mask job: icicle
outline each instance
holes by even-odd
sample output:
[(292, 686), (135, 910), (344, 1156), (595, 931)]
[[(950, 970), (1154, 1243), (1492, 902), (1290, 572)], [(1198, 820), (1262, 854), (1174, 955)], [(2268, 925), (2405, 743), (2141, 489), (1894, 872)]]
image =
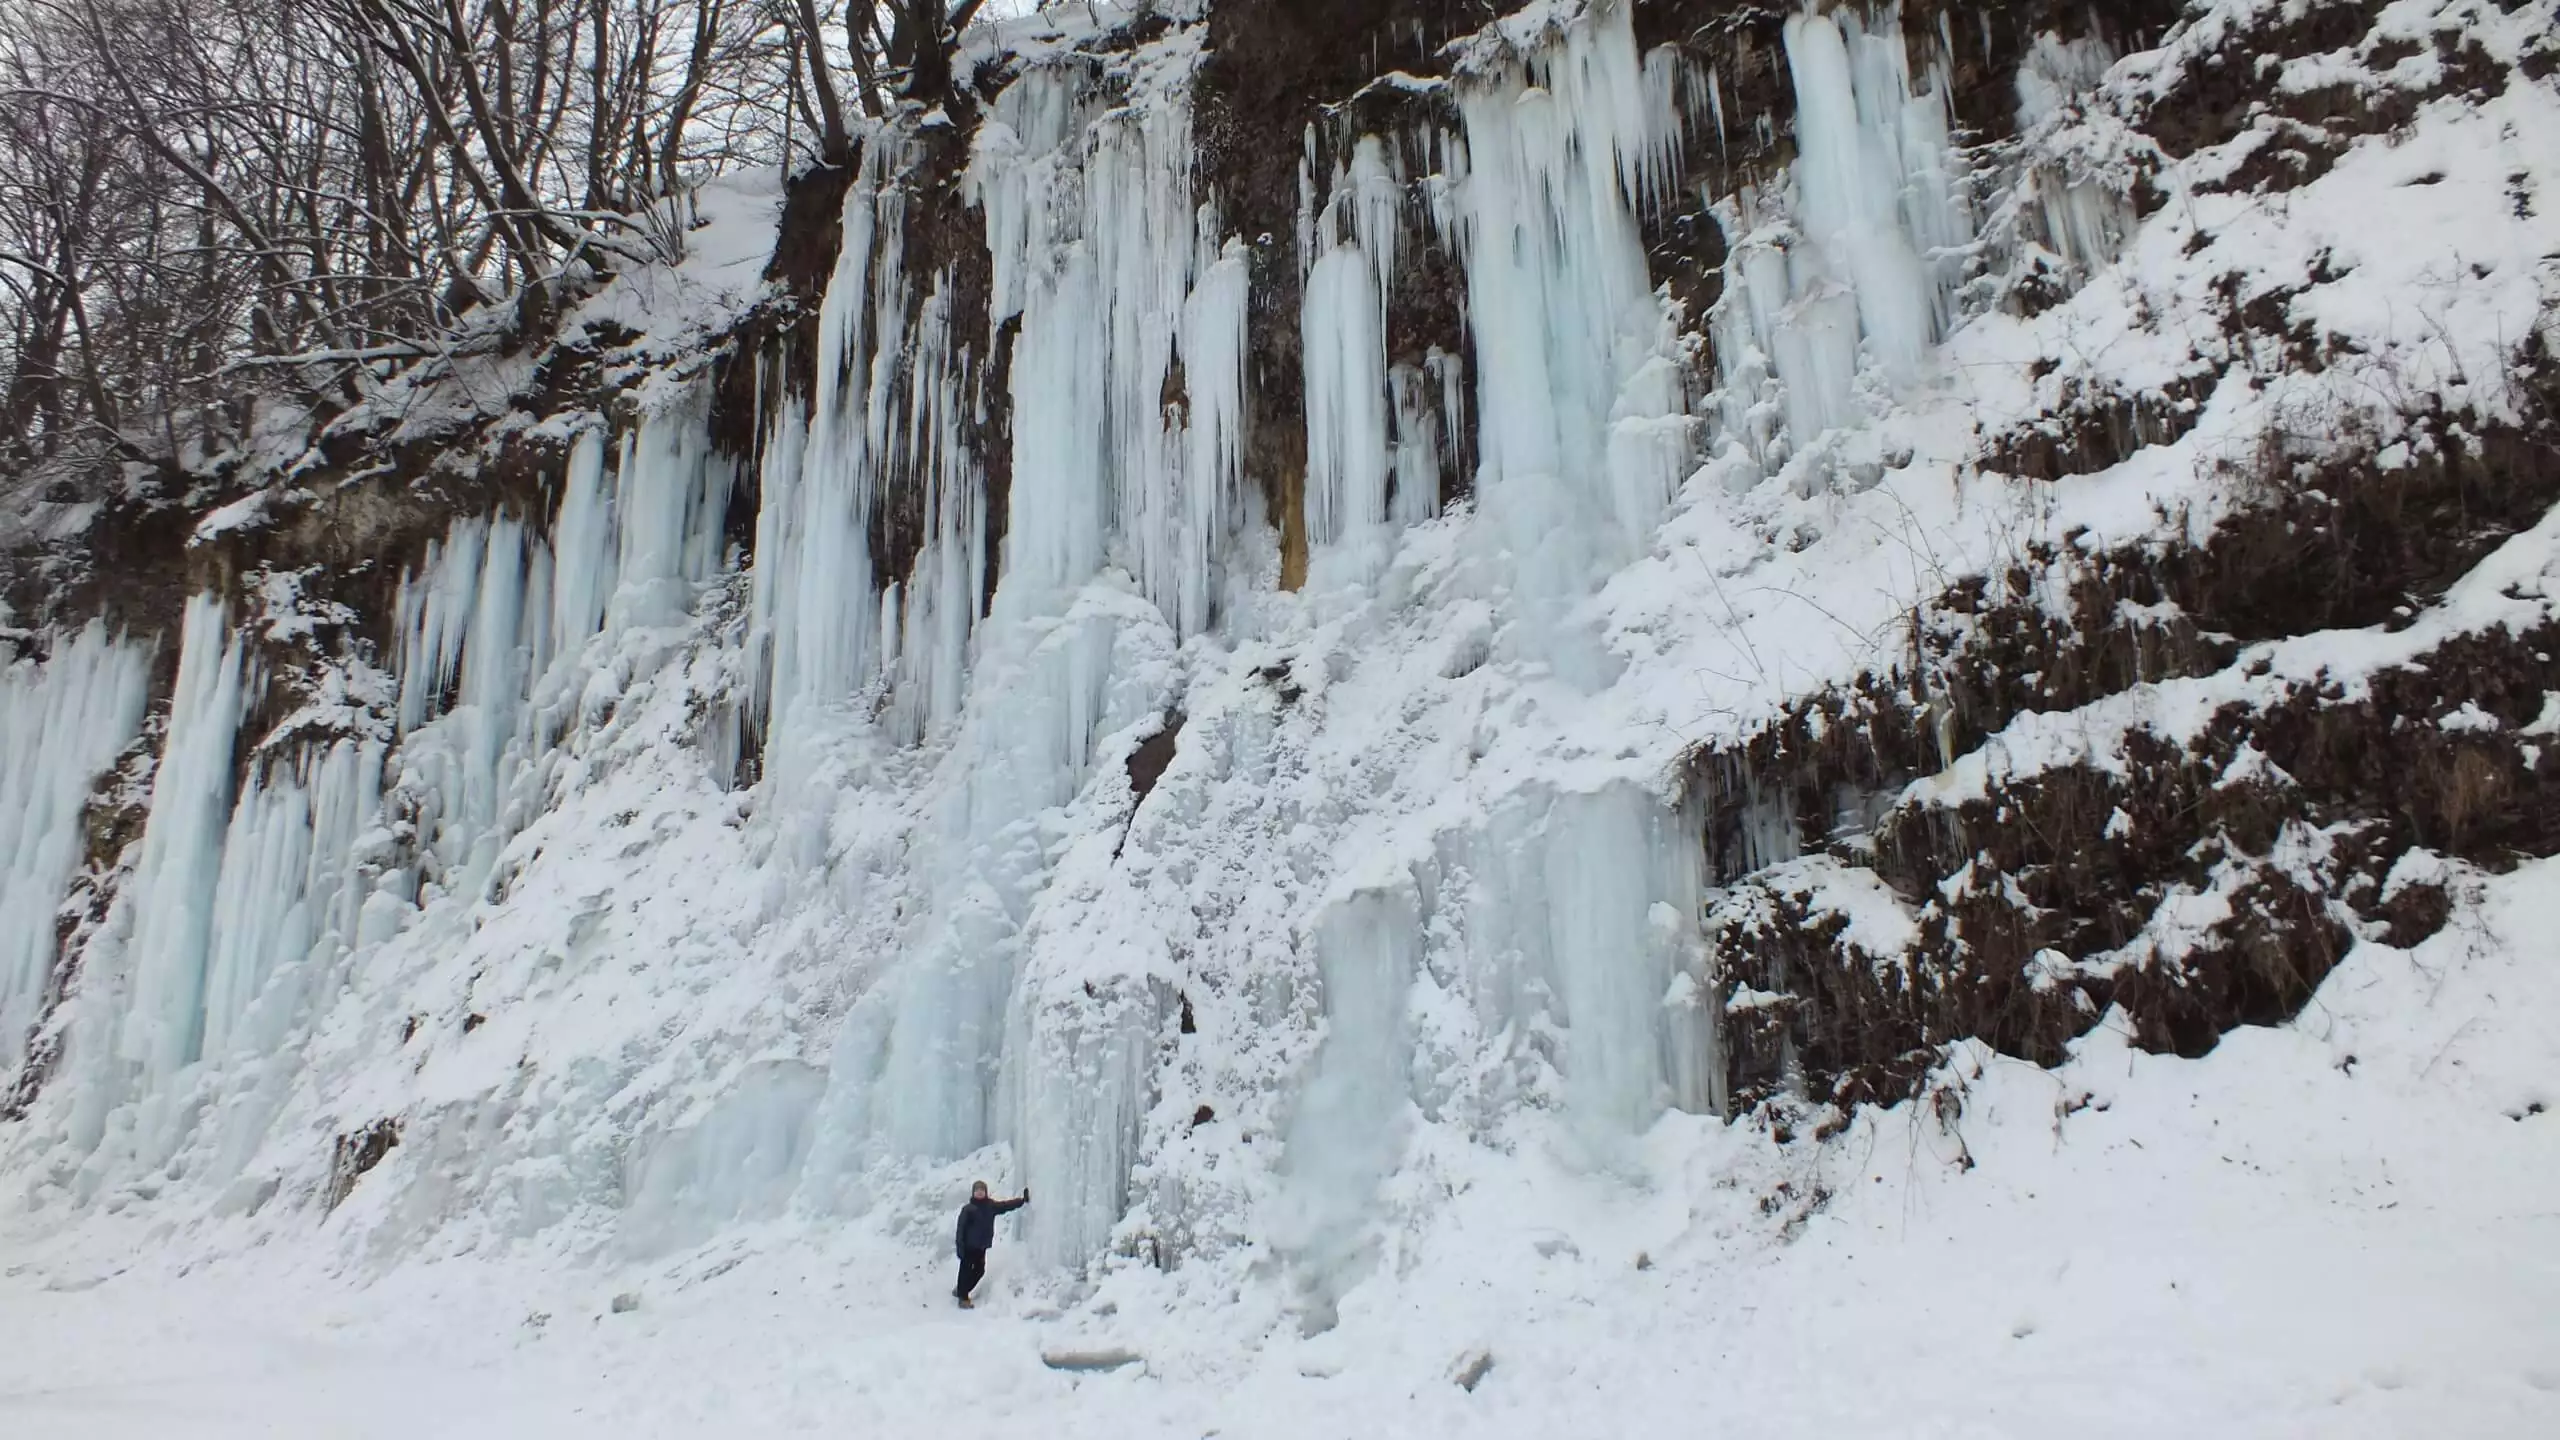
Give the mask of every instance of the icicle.
[(1682, 165), (1684, 132), (1682, 96), (1686, 75), (1686, 63), (1676, 48), (1661, 45), (1644, 56), (1640, 81), (1643, 117), (1639, 123), (1648, 141), (1637, 153), (1632, 192), (1646, 213), (1658, 212), (1669, 198)]
[[(1190, 635), (1208, 628), (1217, 549), (1232, 527), (1231, 510), (1241, 481), (1250, 258), (1240, 239), (1228, 238), (1214, 260), (1204, 265), (1184, 307), (1181, 345), (1184, 364), (1188, 453), (1181, 567), (1185, 580), (1173, 617), (1179, 634)], [(1203, 246), (1215, 213), (1203, 209)]]
[(1400, 525), (1414, 525), (1438, 513), (1441, 473), (1447, 429), (1439, 411), (1444, 389), (1428, 367), (1450, 359), (1435, 348), (1426, 358), (1426, 367), (1399, 364), (1390, 369), (1388, 377), (1392, 422), (1393, 520)]
[[(1299, 171), (1299, 202), (1296, 229), (1298, 274), (1303, 277), (1312, 265), (1319, 251), (1319, 208), (1316, 195), (1316, 179), (1317, 131), (1311, 123), (1305, 128)], [(1331, 206), (1323, 207), (1329, 214)]]
[(1091, 575), (1102, 562), (1105, 544), (1107, 372), (1101, 353), (1106, 336), (1097, 330), (1100, 290), (1089, 255), (1079, 246), (1063, 257), (1058, 270), (1036, 292), (1015, 344), (1011, 374), (1014, 479), (1008, 497), (1010, 511), (997, 605), (1011, 616), (1057, 604), (1058, 591)]
[(46, 659), (19, 661), (0, 671), (0, 1079), (22, 1064), (29, 1032), (37, 1022), (56, 973), (56, 912), (83, 856), (85, 810), (92, 783), (137, 735), (145, 701), (148, 659), (141, 648), (110, 639), (103, 624), (95, 621), (76, 633), (56, 638)]
[(616, 587), (615, 563), (619, 548), (614, 533), (614, 518), (604, 476), (605, 440), (600, 429), (583, 432), (572, 449), (566, 469), (561, 503), (552, 532), (554, 563), (552, 638), (556, 654), (575, 657), (601, 628), (608, 601)]
[(214, 891), (213, 938), (206, 964), (203, 1050), (212, 1057), (230, 1053), (235, 1047), (234, 1027), (240, 1023), (279, 961), (308, 953), (314, 939), (312, 918), (302, 901), (312, 863), (312, 829), (308, 793), (294, 785), (269, 788), (254, 773), (234, 810), (222, 850), (222, 868)]
[[(689, 610), (697, 588), (719, 570), (730, 477), (727, 463), (710, 457), (707, 428), (707, 392), (694, 390), (680, 403), (649, 414), (625, 437), (614, 483), (618, 546), (608, 616), (614, 628), (673, 623)], [(574, 493), (564, 493), (562, 519), (567, 522)]]
[[(2112, 261), (2136, 222), (2129, 201), (2107, 185), (2071, 175), (2057, 164), (2033, 168), (2023, 180), (2021, 202), (2031, 204), (2041, 238), (2067, 273), (2076, 278)], [(2034, 132), (2060, 115), (2098, 84), (2115, 58), (2109, 46), (2093, 35), (2062, 43), (2050, 32), (2040, 34), (2016, 74), (2018, 128), (2023, 133)]]
[(1783, 461), (1775, 442), (1775, 412), (1781, 408), (1793, 449), (1802, 450), (1829, 430), (1857, 423), (1860, 374), (1872, 364), (1890, 386), (1922, 380), (1928, 354), (1954, 321), (1954, 287), (1975, 225), (1955, 173), (1943, 58), (1931, 64), (1929, 86), (1915, 93), (1897, 6), (1880, 13), (1872, 31), (1854, 10), (1795, 15), (1786, 21), (1785, 40), (1797, 105), (1798, 158), (1792, 169), (1792, 211), (1746, 189), (1718, 211), (1728, 244), (1725, 298), (1715, 319), (1725, 431), (1768, 468)]
[(442, 542), (430, 542), (421, 568), (404, 577), (395, 607), (400, 633), (398, 724), (403, 734), (416, 728), (441, 709), (454, 680), (480, 587), (478, 574), (486, 541), (487, 523), (474, 517), (455, 521)]
[(220, 1111), (215, 1166), (221, 1175), (236, 1173), (252, 1156), (284, 1098), (296, 1036), (311, 1023), (313, 1007), (335, 994), (326, 977), (357, 944), (366, 886), (361, 839), (378, 820), (383, 752), (376, 742), (347, 740), (305, 754), (281, 776), (254, 778), (234, 809), (223, 852), (205, 994), (204, 1059), (239, 1066), (247, 1080), (239, 1098)]
[(1715, 119), (1719, 157), (1729, 154), (1729, 145), (1724, 106), (1721, 95), (1720, 76), (1720, 65), (1708, 70), (1708, 102)]
[(953, 327), (948, 293), (939, 283), (924, 304), (910, 365), (910, 391), (904, 403), (911, 421), (901, 445), (910, 482), (923, 492), (920, 547), (907, 585), (891, 584), (890, 591), (901, 597), (894, 615), (883, 614), (883, 653), (894, 657), (893, 691), (899, 739), (910, 742), (957, 720), (962, 702), (969, 643), (984, 587), (985, 505), (978, 474), (962, 438), (957, 357), (950, 352)]
[(1355, 145), (1351, 164), (1344, 180), (1354, 215), (1354, 234), (1361, 250), (1371, 262), (1379, 296), (1393, 295), (1394, 283), (1405, 243), (1401, 213), (1404, 183), (1389, 161), (1384, 145), (1375, 135), (1363, 135)]
[[(1188, 103), (1165, 95), (1152, 104), (1099, 121), (1086, 168), (1084, 237), (1092, 252), (1107, 346), (1095, 359), (1108, 375), (1105, 483), (1113, 487), (1113, 554), (1138, 581), (1142, 593), (1179, 626), (1186, 612), (1206, 624), (1212, 557), (1197, 541), (1207, 517), (1224, 514), (1226, 473), (1190, 474), (1183, 432), (1192, 408), (1186, 377), (1180, 405), (1167, 406), (1167, 392), (1197, 267), (1214, 255), (1215, 213), (1204, 217), (1194, 203), (1191, 184), (1192, 146)], [(1091, 325), (1059, 316), (1051, 323)]]
[[(767, 449), (758, 569), (771, 572), (773, 584), (757, 586), (764, 606), (755, 619), (769, 653), (768, 699), (778, 753), (791, 754), (795, 736), (828, 707), (844, 704), (874, 672), (878, 601), (868, 537), (873, 490), (866, 400), (874, 305), (873, 260), (880, 231), (898, 231), (896, 194), (883, 195), (882, 177), (896, 146), (865, 145), (857, 176), (845, 195), (839, 261), (819, 310), (816, 384), (804, 439)], [(1027, 226), (1037, 213), (1025, 195), (991, 211), (991, 225)], [(1015, 283), (998, 250), (999, 295)], [(878, 308), (903, 314), (903, 295), (894, 281), (884, 285), (901, 303)], [(787, 477), (778, 472), (784, 455), (796, 461)]]
[(1861, 326), (1881, 361), (1906, 373), (1913, 370), (1935, 336), (1929, 276), (1897, 214), (1902, 173), (1894, 152), (1900, 132), (1873, 102), (1862, 111), (1857, 80), (1892, 84), (1894, 67), (1874, 63), (1875, 48), (1851, 25), (1855, 57), (1840, 25), (1828, 16), (1790, 16), (1784, 32), (1798, 102), (1800, 216), (1812, 242), (1837, 259), (1854, 291)]

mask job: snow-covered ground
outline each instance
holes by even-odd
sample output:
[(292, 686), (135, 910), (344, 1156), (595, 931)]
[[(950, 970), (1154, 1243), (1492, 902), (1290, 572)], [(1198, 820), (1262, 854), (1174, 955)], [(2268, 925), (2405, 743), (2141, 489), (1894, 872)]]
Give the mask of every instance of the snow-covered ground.
[[(1305, 1339), (1250, 1272), (1226, 1299), (1193, 1290), (1186, 1271), (1118, 1270), (1090, 1300), (1058, 1310), (1002, 1240), (981, 1310), (953, 1309), (939, 1233), (892, 1235), (873, 1225), (753, 1227), (658, 1264), (612, 1269), (479, 1257), (365, 1272), (278, 1244), (178, 1271), (156, 1256), (145, 1221), (0, 1248), (0, 1433), (26, 1440), (194, 1437), (961, 1436), (1576, 1436), (1636, 1431), (1767, 1436), (2545, 1436), (2560, 1432), (2560, 1043), (2544, 1020), (2560, 1003), (2560, 861), (2480, 883), (2475, 913), (2413, 951), (2359, 948), (2295, 1025), (2237, 1032), (2201, 1061), (2135, 1053), (2103, 1026), (2059, 1072), (1987, 1056), (1958, 1058), (1946, 1102), (1867, 1113), (1829, 1145), (1790, 1147), (1674, 1114), (1647, 1137), (1640, 1179), (1579, 1175), (1524, 1121), (1505, 1160), (1442, 1157), (1453, 1195), (1427, 1234), (1400, 1237), (1396, 1264), (1346, 1296), (1337, 1329)], [(1139, 1358), (1113, 1373), (1065, 1373), (1042, 1362), (1117, 1349)], [(1450, 1377), (1477, 1350), (1493, 1361), (1471, 1393)]]

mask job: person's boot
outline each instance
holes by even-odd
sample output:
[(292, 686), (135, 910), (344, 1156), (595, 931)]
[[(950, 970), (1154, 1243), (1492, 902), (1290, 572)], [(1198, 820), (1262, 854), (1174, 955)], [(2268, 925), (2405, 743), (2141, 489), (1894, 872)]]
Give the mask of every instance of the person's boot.
[(974, 1304), (971, 1298), (965, 1295), (957, 1296), (959, 1307), (965, 1309), (974, 1309)]

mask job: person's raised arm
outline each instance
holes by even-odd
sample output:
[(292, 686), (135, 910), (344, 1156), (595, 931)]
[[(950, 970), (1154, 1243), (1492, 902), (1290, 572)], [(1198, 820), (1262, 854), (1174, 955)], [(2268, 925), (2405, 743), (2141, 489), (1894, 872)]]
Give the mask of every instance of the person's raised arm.
[(1017, 1197), (1008, 1201), (998, 1202), (996, 1209), (999, 1214), (1011, 1212), (1028, 1204), (1031, 1199), (1026, 1185), (1023, 1192)]

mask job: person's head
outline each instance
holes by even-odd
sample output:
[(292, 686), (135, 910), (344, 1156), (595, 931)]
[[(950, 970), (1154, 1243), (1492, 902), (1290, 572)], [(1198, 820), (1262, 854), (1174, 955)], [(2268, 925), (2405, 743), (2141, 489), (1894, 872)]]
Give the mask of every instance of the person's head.
[(987, 1183), (982, 1180), (973, 1183), (971, 1193), (972, 1199), (984, 1199), (989, 1197), (990, 1192)]

